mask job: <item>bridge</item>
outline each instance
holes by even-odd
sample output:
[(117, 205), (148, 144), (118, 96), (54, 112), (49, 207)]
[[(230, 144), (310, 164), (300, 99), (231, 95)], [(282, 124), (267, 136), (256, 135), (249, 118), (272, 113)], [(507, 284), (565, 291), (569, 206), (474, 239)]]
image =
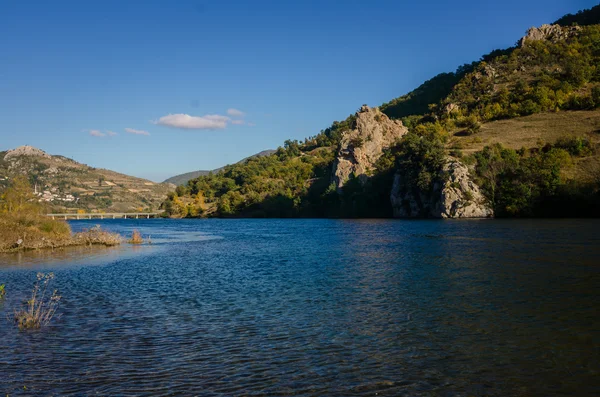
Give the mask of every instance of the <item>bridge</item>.
[(83, 214), (71, 213), (66, 213), (46, 214), (53, 219), (88, 219), (147, 219), (159, 217), (161, 214), (161, 212), (148, 212), (146, 213), (87, 213)]

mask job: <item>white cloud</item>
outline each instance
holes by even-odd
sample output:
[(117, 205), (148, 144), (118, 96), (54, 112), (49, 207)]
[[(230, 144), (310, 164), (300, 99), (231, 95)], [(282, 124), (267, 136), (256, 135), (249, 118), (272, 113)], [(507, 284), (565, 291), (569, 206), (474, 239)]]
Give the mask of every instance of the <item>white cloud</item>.
[(254, 123), (247, 123), (248, 126), (253, 127), (257, 125)]
[(235, 117), (240, 117), (240, 118), (245, 116), (245, 113), (237, 109), (233, 108), (229, 108), (226, 113), (230, 116)]
[(147, 136), (151, 134), (150, 133), (146, 131), (142, 130), (138, 130), (130, 128), (125, 128), (125, 131), (128, 133), (136, 135), (143, 135)]
[(99, 137), (104, 137), (107, 135), (98, 130), (89, 130), (89, 134), (90, 136)]
[(225, 116), (219, 115), (191, 116), (187, 114), (170, 114), (159, 119), (153, 123), (156, 124), (171, 127), (185, 129), (205, 129), (209, 130), (222, 129), (226, 128), (227, 124), (230, 120), (230, 118)]
[(109, 136), (114, 136), (118, 135), (117, 133), (109, 130), (105, 132), (107, 133), (106, 134)]
[(233, 120), (232, 119), (231, 124), (238, 125), (244, 125), (245, 123), (245, 121), (243, 120)]

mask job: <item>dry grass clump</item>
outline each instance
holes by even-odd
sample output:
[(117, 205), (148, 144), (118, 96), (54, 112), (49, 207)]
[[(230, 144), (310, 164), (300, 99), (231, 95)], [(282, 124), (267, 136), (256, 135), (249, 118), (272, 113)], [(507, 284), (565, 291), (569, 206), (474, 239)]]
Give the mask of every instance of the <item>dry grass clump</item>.
[(36, 281), (33, 288), (31, 298), (27, 301), (25, 310), (15, 311), (14, 318), (17, 325), (20, 329), (37, 329), (42, 327), (48, 325), (55, 314), (58, 308), (61, 297), (56, 290), (48, 289), (51, 282), (54, 278), (54, 274), (50, 273), (46, 274), (38, 272)]
[(141, 234), (138, 230), (133, 230), (131, 238), (131, 239), (127, 241), (131, 244), (143, 244), (144, 241)]
[(113, 246), (121, 244), (122, 239), (120, 235), (116, 233), (112, 233), (101, 229), (102, 228), (98, 225), (90, 229), (77, 233), (73, 235), (73, 239), (77, 244), (72, 245), (96, 245)]

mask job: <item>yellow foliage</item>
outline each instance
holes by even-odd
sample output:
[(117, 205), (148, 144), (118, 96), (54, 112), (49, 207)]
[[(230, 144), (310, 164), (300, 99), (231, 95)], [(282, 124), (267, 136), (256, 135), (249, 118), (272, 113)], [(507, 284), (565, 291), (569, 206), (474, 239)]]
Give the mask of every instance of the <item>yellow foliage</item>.
[(22, 176), (18, 176), (13, 179), (11, 185), (0, 197), (0, 207), (2, 211), (6, 213), (21, 212), (25, 211), (39, 213), (41, 209), (41, 207), (36, 198), (26, 177)]

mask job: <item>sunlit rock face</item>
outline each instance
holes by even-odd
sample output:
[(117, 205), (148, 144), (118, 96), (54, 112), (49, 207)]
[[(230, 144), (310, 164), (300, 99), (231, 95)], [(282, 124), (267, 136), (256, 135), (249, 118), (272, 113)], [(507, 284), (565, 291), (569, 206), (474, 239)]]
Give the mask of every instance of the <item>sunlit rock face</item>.
[(398, 120), (391, 120), (377, 108), (371, 108), (365, 105), (356, 114), (356, 125), (354, 129), (346, 132), (343, 137), (333, 168), (333, 180), (339, 191), (352, 175), (356, 177), (364, 184), (377, 161), (385, 149), (389, 148), (399, 141), (409, 130)]
[(525, 36), (520, 40), (519, 45), (522, 47), (529, 42), (547, 40), (555, 43), (561, 41), (565, 40), (577, 34), (582, 28), (578, 26), (567, 27), (563, 27), (559, 25), (550, 25), (546, 24), (539, 27), (534, 27), (530, 28)]

